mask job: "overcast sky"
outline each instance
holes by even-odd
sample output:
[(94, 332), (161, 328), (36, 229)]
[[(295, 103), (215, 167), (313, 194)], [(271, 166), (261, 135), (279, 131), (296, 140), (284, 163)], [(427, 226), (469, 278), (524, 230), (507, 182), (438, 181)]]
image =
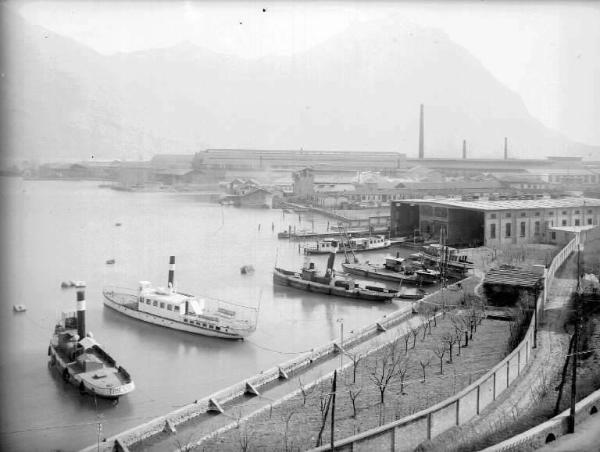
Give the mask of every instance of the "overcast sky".
[(378, 3), (356, 2), (205, 2), (196, 1), (168, 2), (63, 1), (59, 2), (17, 2), (11, 3), (27, 20), (79, 41), (104, 54), (170, 46), (183, 41), (189, 41), (218, 52), (252, 58), (270, 54), (288, 54), (305, 50), (320, 43), (360, 21), (375, 21), (396, 16), (423, 26), (439, 28), (479, 59), (497, 79), (520, 94), (530, 112), (545, 124), (580, 142), (600, 145), (600, 2), (450, 2), (444, 3), (388, 2)]

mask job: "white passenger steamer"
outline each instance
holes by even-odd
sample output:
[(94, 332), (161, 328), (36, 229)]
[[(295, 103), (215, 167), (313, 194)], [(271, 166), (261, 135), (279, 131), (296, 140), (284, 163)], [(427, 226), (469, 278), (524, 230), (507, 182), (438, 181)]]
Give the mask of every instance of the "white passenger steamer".
[(103, 291), (105, 305), (133, 318), (165, 327), (201, 335), (232, 339), (241, 339), (255, 331), (258, 312), (256, 309), (206, 297), (198, 298), (192, 295), (177, 291), (174, 286), (174, 274), (175, 258), (171, 255), (168, 284), (167, 288), (153, 287), (149, 281), (141, 281), (137, 290), (110, 287), (106, 287)]

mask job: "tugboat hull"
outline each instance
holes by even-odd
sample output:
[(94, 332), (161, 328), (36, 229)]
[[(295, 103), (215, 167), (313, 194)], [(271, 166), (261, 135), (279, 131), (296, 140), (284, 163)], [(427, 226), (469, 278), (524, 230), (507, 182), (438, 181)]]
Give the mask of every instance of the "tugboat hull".
[(390, 281), (399, 283), (416, 285), (431, 284), (434, 282), (419, 277), (418, 275), (405, 275), (401, 273), (381, 268), (377, 268), (366, 264), (349, 264), (343, 263), (342, 266), (345, 272), (368, 278)]
[(364, 289), (360, 288), (348, 289), (341, 287), (305, 280), (298, 276), (293, 272), (286, 271), (281, 269), (275, 269), (273, 276), (274, 283), (281, 285), (295, 288), (301, 290), (328, 295), (371, 301), (387, 302), (396, 297), (397, 292), (380, 292), (373, 290)]

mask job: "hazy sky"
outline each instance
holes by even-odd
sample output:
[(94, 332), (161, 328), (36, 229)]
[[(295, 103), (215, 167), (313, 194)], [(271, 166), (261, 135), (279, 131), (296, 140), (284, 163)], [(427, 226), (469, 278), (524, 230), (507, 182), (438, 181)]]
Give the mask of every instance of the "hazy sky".
[(59, 2), (18, 2), (12, 3), (27, 20), (73, 38), (105, 54), (169, 46), (182, 41), (190, 41), (218, 52), (253, 58), (269, 54), (287, 54), (306, 50), (361, 21), (374, 21), (396, 17), (425, 26), (442, 29), (450, 38), (470, 51), (496, 78), (521, 95), (529, 111), (545, 124), (580, 142), (600, 145), (600, 2), (424, 2), (312, 2), (306, 1), (286, 2), (167, 2), (63, 1)]

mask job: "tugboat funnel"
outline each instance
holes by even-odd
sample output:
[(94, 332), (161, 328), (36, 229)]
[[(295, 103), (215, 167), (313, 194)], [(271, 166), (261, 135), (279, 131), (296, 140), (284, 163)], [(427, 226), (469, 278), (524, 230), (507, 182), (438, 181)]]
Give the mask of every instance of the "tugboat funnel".
[(172, 290), (174, 288), (174, 284), (175, 264), (175, 256), (170, 256), (169, 264), (168, 283), (168, 288)]
[(85, 312), (86, 308), (85, 299), (85, 290), (78, 290), (76, 294), (77, 304), (77, 324), (78, 334), (81, 340), (85, 337)]
[(330, 253), (328, 259), (327, 266), (327, 270), (330, 271), (333, 269), (335, 258), (335, 253)]

